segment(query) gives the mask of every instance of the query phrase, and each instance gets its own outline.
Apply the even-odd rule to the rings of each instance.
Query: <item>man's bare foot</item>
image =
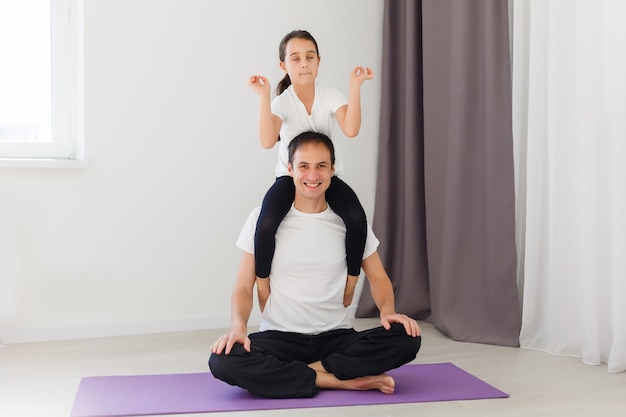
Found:
[[[349,380],[340,380],[323,368],[320,361],[307,365],[316,372],[316,384],[319,388],[328,389],[359,390],[377,390],[386,394],[393,394],[395,390],[395,380],[390,376],[386,374],[359,377]]]
[[[328,373],[321,363],[321,361],[316,361],[316,362],[308,364],[307,366],[311,368],[317,372],[321,372]]]
[[[390,376],[386,374],[382,374],[380,375],[359,377],[352,380],[346,381],[354,385],[354,390],[378,390],[385,394],[393,394],[395,390],[395,380]]]

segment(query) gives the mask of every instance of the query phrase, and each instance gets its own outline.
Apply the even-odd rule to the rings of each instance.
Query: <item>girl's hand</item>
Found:
[[[350,75],[350,84],[354,83],[359,87],[365,80],[369,80],[375,77],[372,69],[368,67],[356,66],[352,71]]]
[[[253,75],[249,77],[248,84],[257,94],[261,96],[265,95],[269,96],[271,92],[271,88],[269,80],[265,77],[260,75]]]

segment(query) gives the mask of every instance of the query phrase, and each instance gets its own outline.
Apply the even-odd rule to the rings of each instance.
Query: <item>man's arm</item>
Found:
[[[393,288],[391,281],[385,270],[381,260],[377,251],[367,258],[363,260],[362,267],[365,272],[370,285],[371,293],[374,301],[380,312],[381,323],[385,329],[389,329],[392,323],[396,322],[404,325],[407,334],[415,337],[421,334],[421,330],[415,320],[403,314],[396,313],[395,308],[395,302]]]
[[[247,351],[250,351],[250,341],[247,334],[247,325],[253,305],[253,293],[256,277],[254,255],[244,251],[242,258],[239,271],[231,297],[231,327],[230,332],[220,337],[211,347],[212,352],[218,354],[224,353],[229,354],[232,348],[235,343],[241,343]]]
[[[265,306],[270,294],[269,278],[256,278],[256,284],[257,288],[258,300],[261,313],[264,311]]]

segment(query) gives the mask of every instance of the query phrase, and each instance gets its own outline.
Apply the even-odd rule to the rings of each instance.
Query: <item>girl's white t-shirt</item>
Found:
[[[312,131],[322,133],[333,139],[333,130],[335,118],[335,112],[342,106],[347,104],[346,98],[339,90],[332,88],[324,88],[316,85],[314,101],[310,116],[291,85],[273,100],[271,106],[272,113],[280,118],[282,122],[278,152],[278,161],[275,169],[276,177],[288,175],[288,146],[290,141],[299,134],[308,131]],[[335,176],[341,174],[343,167],[342,159],[339,151],[335,146]]]
[[[262,315],[260,331],[275,330],[308,334],[316,334],[335,329],[353,327],[343,303],[343,297],[347,274],[345,239],[346,229],[343,220],[329,207],[323,212],[311,214],[299,211],[292,206],[276,233],[276,247],[269,278],[271,291]],[[237,247],[249,253],[254,253],[254,234],[260,208],[255,208],[248,218],[237,241]],[[368,224],[368,232],[363,259],[367,258],[377,250],[379,242]]]

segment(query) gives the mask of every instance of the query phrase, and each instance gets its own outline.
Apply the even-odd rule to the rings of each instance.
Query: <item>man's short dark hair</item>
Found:
[[[333,143],[331,139],[327,136],[321,133],[308,131],[309,132],[304,132],[298,135],[292,139],[288,146],[288,162],[293,164],[293,158],[296,151],[300,147],[305,144],[312,143],[320,143],[326,146],[330,153],[331,162],[331,166],[334,166],[335,162],[335,151]]]

